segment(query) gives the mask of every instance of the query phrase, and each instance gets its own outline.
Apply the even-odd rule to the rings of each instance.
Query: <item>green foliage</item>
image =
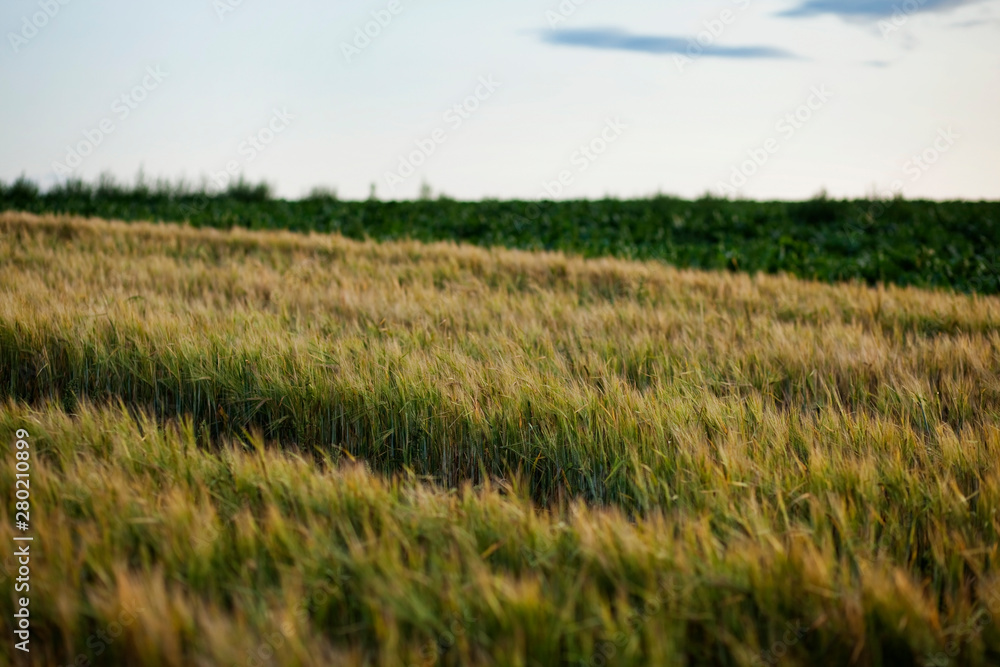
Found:
[[[73,180],[43,193],[22,178],[0,192],[0,210],[67,213],[125,220],[186,221],[199,227],[336,232],[351,238],[445,240],[511,248],[559,250],[588,257],[605,256],[660,260],[679,267],[752,272],[784,272],[807,279],[912,285],[992,294],[1000,291],[1000,202],[966,202],[835,200],[822,196],[803,202],[749,202],[706,197],[693,201],[661,196],[652,199],[548,202],[502,201],[462,202],[444,198],[409,201],[340,201],[326,192],[300,201],[274,200],[267,184],[252,185],[241,179],[220,194],[162,183],[151,189],[144,183],[130,189],[102,181],[95,187]]]

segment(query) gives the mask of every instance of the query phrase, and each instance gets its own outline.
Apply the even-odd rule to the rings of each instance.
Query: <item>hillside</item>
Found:
[[[825,284],[789,276],[676,269],[657,262],[405,240],[378,242],[334,235],[118,222],[7,211],[0,217],[0,433],[8,444],[25,428],[32,447],[32,630],[40,648],[34,664],[69,664],[81,654],[93,664],[449,664],[988,665],[1000,661],[998,550],[1000,482],[1000,297],[858,283]],[[11,637],[14,599],[1,597],[3,633]],[[4,497],[14,498],[14,465],[0,467]],[[17,533],[10,506],[0,520],[0,540]]]

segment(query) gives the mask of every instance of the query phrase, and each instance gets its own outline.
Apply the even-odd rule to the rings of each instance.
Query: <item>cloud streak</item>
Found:
[[[797,58],[794,54],[781,49],[764,46],[743,46],[731,47],[714,45],[702,46],[695,40],[680,37],[635,35],[616,29],[604,28],[598,29],[559,30],[544,33],[543,40],[550,44],[608,50],[621,50],[654,54],[686,54],[693,48],[698,50],[699,55],[711,57],[728,58]]]
[[[811,17],[826,14],[833,14],[847,18],[867,18],[871,19],[889,16],[900,11],[911,13],[918,11],[940,11],[959,6],[973,3],[980,0],[803,0],[798,6],[779,13],[779,16],[794,18]],[[916,5],[914,9],[906,12],[906,8]]]

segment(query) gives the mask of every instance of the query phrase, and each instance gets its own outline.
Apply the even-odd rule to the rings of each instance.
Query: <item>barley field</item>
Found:
[[[133,183],[122,182],[107,173],[92,182],[72,178],[44,190],[27,178],[0,184],[0,210],[98,217],[117,220],[186,222],[196,227],[334,233],[358,240],[452,241],[488,247],[557,251],[588,257],[612,256],[632,260],[658,260],[676,267],[754,273],[785,273],[810,280],[891,284],[1000,295],[1000,201],[940,201],[874,198],[853,200],[828,198],[824,193],[805,201],[756,201],[705,196],[692,200],[663,195],[634,199],[535,201],[500,200],[460,201],[450,199],[342,201],[333,191],[321,189],[300,200],[274,198],[267,182],[253,184],[241,178],[220,191],[160,178],[151,183],[140,172]]]
[[[13,444],[20,429],[30,434],[32,515],[31,614],[34,665],[821,665],[992,665],[1000,662],[1000,297],[903,287],[813,283],[786,275],[702,272],[646,262],[410,241],[360,241],[329,235],[121,222],[7,211],[0,214],[0,434],[9,451],[0,475],[3,497],[14,498]],[[2,636],[12,638],[15,593],[0,596]],[[17,532],[11,502],[0,514],[0,538],[9,544]],[[8,557],[0,569],[8,591],[18,565]],[[15,660],[10,639],[2,659]]]

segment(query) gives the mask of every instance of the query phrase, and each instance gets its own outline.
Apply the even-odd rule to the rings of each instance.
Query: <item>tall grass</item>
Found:
[[[390,482],[356,467],[321,466],[264,446],[201,448],[192,422],[162,426],[120,408],[97,409],[82,403],[73,418],[54,405],[34,410],[8,403],[0,411],[0,433],[27,426],[40,459],[33,474],[37,544],[46,556],[32,565],[33,664],[67,664],[82,654],[98,664],[266,664],[270,653],[278,664],[606,664],[671,664],[675,662],[749,664],[787,636],[789,622],[802,630],[787,647],[784,664],[811,664],[820,652],[845,665],[856,648],[863,662],[888,664],[943,645],[951,625],[968,617],[968,599],[943,613],[897,563],[878,555],[852,575],[825,531],[769,536],[720,529],[694,515],[658,515],[633,523],[617,512],[570,504],[557,514],[540,512],[516,489],[462,487],[457,494],[432,489],[411,478]],[[14,610],[9,596],[1,597],[5,627]],[[5,467],[0,477],[4,492],[12,492],[12,476]],[[13,530],[6,520],[0,530],[9,543]],[[969,648],[980,651],[988,640],[976,637]]]
[[[69,658],[130,594],[156,603],[115,649],[125,659],[174,664],[244,660],[226,651],[255,645],[284,618],[294,618],[294,639],[279,657],[283,664],[416,661],[429,640],[446,663],[553,664],[605,659],[615,664],[759,664],[793,621],[809,629],[782,649],[784,664],[916,664],[956,646],[955,664],[991,664],[1000,647],[996,624],[972,626],[995,599],[1000,486],[1000,298],[905,289],[811,283],[784,276],[698,273],[647,263],[436,244],[357,242],[334,236],[211,230],[7,213],[0,215],[0,409],[0,434],[27,425],[39,433],[42,544],[61,545],[60,558],[45,559],[39,616],[58,660]],[[462,634],[446,652],[438,638],[449,618],[461,619]],[[325,585],[330,597],[294,616],[298,602]],[[9,466],[0,475],[7,491],[14,486]],[[206,530],[211,544],[185,541]]]
[[[198,227],[309,231],[342,234],[354,239],[449,241],[532,250],[558,250],[591,257],[612,256],[633,259],[657,259],[675,266],[732,271],[787,273],[809,279],[924,286],[990,294],[1000,293],[1000,202],[876,200],[833,200],[823,196],[800,202],[759,202],[705,197],[692,201],[666,196],[635,200],[565,201],[554,202],[500,201],[463,202],[444,198],[409,201],[340,201],[332,191],[319,189],[300,201],[273,199],[269,185],[237,181],[224,191],[209,191],[208,185],[160,180],[152,184],[141,176],[134,185],[120,184],[108,175],[94,184],[72,179],[43,192],[34,183],[22,178],[7,187],[0,181],[0,210],[60,213],[127,220],[186,221]]]

